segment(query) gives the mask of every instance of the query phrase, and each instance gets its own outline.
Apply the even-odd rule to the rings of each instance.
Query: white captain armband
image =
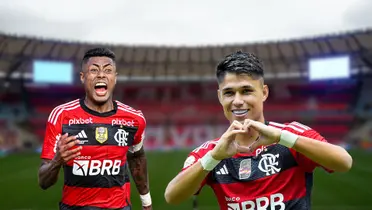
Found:
[[[215,160],[211,155],[211,151],[208,152],[200,159],[199,160],[204,170],[209,171],[213,170],[220,162],[220,160]]]
[[[285,130],[284,129],[281,133],[279,142],[278,143],[289,148],[292,148],[296,141],[297,141],[298,137],[298,135],[297,135]]]
[[[148,193],[144,195],[140,195],[141,203],[142,201],[142,206],[145,207],[152,205],[152,202],[150,192],[148,192]]]
[[[143,145],[143,141],[141,141],[141,142],[137,144],[130,147],[129,147],[128,151],[132,153],[137,152],[141,149]]]

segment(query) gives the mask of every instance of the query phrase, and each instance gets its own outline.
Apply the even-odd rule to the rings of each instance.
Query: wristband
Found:
[[[150,192],[148,192],[148,193],[144,195],[140,195],[141,203],[142,201],[142,206],[145,207],[150,206],[152,203]]]
[[[220,162],[220,160],[215,160],[211,155],[211,151],[210,151],[206,153],[207,154],[203,156],[200,160],[200,162],[204,170],[209,171],[213,170]]]
[[[281,133],[279,142],[278,143],[289,148],[292,148],[296,141],[297,141],[298,137],[298,135],[297,135],[285,130],[284,129]]]

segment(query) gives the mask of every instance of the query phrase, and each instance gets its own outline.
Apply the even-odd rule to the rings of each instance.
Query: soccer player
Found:
[[[146,122],[142,112],[113,99],[113,92],[116,84],[117,74],[114,53],[104,48],[94,48],[86,52],[82,61],[82,69],[80,73],[80,80],[84,87],[86,94],[84,98],[74,100],[56,107],[52,110],[47,121],[46,132],[41,154],[42,162],[38,173],[39,184],[42,189],[47,189],[56,183],[61,167],[63,167],[64,175],[64,183],[62,199],[59,205],[59,210],[93,210],[106,209],[131,210],[130,193],[130,179],[128,173],[128,166],[141,198],[143,209],[152,209],[147,170],[147,164],[143,146],[143,142],[145,134]],[[133,209],[140,209],[139,206]]]
[[[230,126],[220,138],[206,142],[191,152],[185,162],[182,170],[168,185],[165,192],[165,200],[171,204],[177,204],[200,192],[201,188],[206,184],[212,188],[219,203],[220,209],[238,210],[259,209],[280,209],[307,210],[311,208],[311,197],[313,171],[317,167],[321,167],[330,172],[335,171],[347,172],[352,166],[352,158],[343,148],[329,143],[316,131],[307,126],[297,122],[284,123],[270,122],[265,120],[263,112],[263,103],[269,95],[269,90],[263,79],[264,72],[262,63],[254,54],[239,52],[227,56],[217,67],[216,75],[218,82],[218,97],[223,109],[225,117],[230,121]]]

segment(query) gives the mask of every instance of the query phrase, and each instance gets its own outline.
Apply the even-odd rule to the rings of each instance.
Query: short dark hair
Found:
[[[220,83],[223,81],[226,74],[227,73],[243,74],[247,74],[255,78],[259,79],[264,77],[264,75],[263,62],[255,55],[251,53],[247,53],[240,51],[236,52],[226,56],[218,65],[216,71],[216,75],[218,83]]]
[[[116,59],[115,53],[110,50],[106,48],[92,48],[85,52],[82,62],[82,64],[86,64],[91,57],[106,57],[111,58],[115,63],[115,57]]]

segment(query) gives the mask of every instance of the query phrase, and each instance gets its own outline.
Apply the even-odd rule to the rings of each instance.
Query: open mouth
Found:
[[[246,109],[239,109],[235,110],[232,110],[232,112],[235,116],[240,117],[241,117],[245,116],[248,112],[250,110]]]
[[[102,82],[97,82],[99,83],[96,83],[94,87],[95,89],[96,94],[99,96],[104,96],[107,92],[107,84],[106,84]]]

